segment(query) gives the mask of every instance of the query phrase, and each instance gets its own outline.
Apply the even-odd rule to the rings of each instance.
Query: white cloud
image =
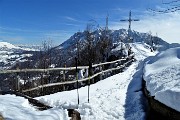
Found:
[[[67,16],[65,16],[65,19],[72,21],[78,22],[78,20],[74,18]]]
[[[179,30],[180,26],[180,12],[175,12],[173,13],[163,14],[159,14],[155,15],[144,13],[144,15],[139,15],[140,21],[136,22],[132,22],[132,29],[141,32],[147,32],[151,31],[153,35],[156,35],[156,32],[160,38],[161,37],[164,40],[170,43],[180,43],[180,34]],[[111,29],[115,29],[126,28],[124,29],[128,28],[128,23],[129,22],[125,23],[119,21],[117,22],[112,22],[110,26]],[[139,16],[137,15],[136,15],[137,17]]]

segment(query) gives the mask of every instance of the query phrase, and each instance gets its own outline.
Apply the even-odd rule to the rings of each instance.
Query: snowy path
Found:
[[[90,103],[87,102],[87,87],[81,88],[79,91],[80,99],[80,103],[81,104],[77,105],[77,97],[76,90],[63,92],[62,93],[58,93],[51,95],[45,96],[38,98],[41,101],[55,108],[65,109],[72,108],[79,108],[77,109],[80,113],[82,118],[82,120],[122,120],[126,118],[132,120],[136,119],[140,120],[141,119],[145,119],[145,115],[143,106],[142,101],[142,92],[138,90],[142,89],[141,88],[141,70],[139,70],[138,62],[135,62],[126,70],[122,73],[117,74],[95,84],[90,86]]]
[[[71,108],[78,108],[77,110],[80,112],[82,120],[123,120],[125,119],[132,120],[136,119],[141,120],[145,120],[145,115],[143,106],[142,101],[142,92],[140,91],[141,87],[141,71],[138,65],[139,62],[135,62],[128,68],[123,72],[103,80],[95,84],[90,86],[90,103],[87,102],[87,87],[82,87],[84,88],[79,89],[80,100],[80,104],[77,106],[77,97],[76,90],[61,92],[54,94],[37,98],[47,104],[54,108],[44,111],[38,111],[28,104],[27,100],[21,97],[17,97],[14,95],[8,95],[0,96],[0,113],[2,113],[3,117],[7,119],[20,120],[24,120],[25,117],[28,120],[34,120],[32,119],[41,120],[41,119],[48,120],[68,120],[67,113],[66,109]]]

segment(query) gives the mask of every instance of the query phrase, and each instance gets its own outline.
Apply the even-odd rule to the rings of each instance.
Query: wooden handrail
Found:
[[[40,69],[24,69],[10,70],[0,70],[0,74],[13,73],[19,73],[34,72],[42,72],[55,71],[59,71],[63,70],[61,71],[68,70],[66,71],[70,70],[74,70],[77,68],[75,67],[67,67],[65,68],[54,68]],[[102,63],[92,65],[92,67],[98,67],[98,66],[110,64],[122,61],[132,57],[133,56],[128,56],[128,57],[121,59],[116,60],[114,61]],[[88,66],[78,66],[77,69],[87,69],[90,67]]]
[[[99,75],[110,71],[118,70],[125,67],[127,64],[133,61],[133,59],[132,59],[128,61],[122,65],[115,68],[108,69],[97,73],[89,77],[79,80],[78,81],[79,82],[83,82],[94,78]],[[73,80],[71,81],[67,81],[63,82],[53,83],[41,85],[37,87],[32,88],[30,89],[22,90],[22,92],[27,92],[42,88],[47,87],[55,86],[60,85],[70,84],[78,82],[77,81],[77,80]]]

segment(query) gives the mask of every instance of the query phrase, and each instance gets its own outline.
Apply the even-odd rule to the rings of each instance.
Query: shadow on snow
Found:
[[[134,75],[133,74],[132,79],[128,87],[128,89],[126,94],[125,107],[124,105],[125,109],[125,115],[124,115],[126,120],[145,120],[146,118],[147,105],[147,101],[144,95],[143,96],[142,83],[142,79],[143,71],[144,61],[140,61],[136,69],[136,71]]]

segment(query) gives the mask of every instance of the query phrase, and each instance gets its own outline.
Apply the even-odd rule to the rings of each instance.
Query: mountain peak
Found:
[[[21,48],[17,47],[14,45],[7,42],[0,42],[0,48],[13,49],[19,49]]]

